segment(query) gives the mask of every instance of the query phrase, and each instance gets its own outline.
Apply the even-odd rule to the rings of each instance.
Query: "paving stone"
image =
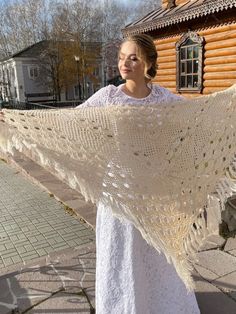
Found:
[[[24,249],[25,248],[27,252],[30,251],[34,250],[34,247],[30,244],[26,244],[28,245],[24,245]]]
[[[57,272],[64,284],[66,288],[76,287],[83,288],[81,287],[94,289],[95,285],[95,255],[93,246],[88,248],[85,250],[77,249],[71,252],[61,256],[59,260],[54,261],[50,260],[53,264]]]
[[[44,249],[47,253],[48,254],[54,251],[55,251],[55,249],[49,246],[47,247],[45,246],[43,247]]]
[[[85,289],[85,292],[88,297],[91,304],[92,304],[93,308],[95,308],[95,284],[94,287],[88,288]]]
[[[194,273],[194,278],[198,278],[199,276],[199,275],[206,279],[207,281],[211,281],[219,277],[216,273],[213,272],[208,269],[206,269],[206,268],[199,265],[196,265],[194,266],[197,272],[198,273]]]
[[[5,266],[9,266],[14,264],[14,262],[11,257],[7,257],[9,258],[4,259],[6,258],[3,258],[3,262]]]
[[[229,251],[230,254],[234,256],[236,256],[236,250],[231,250],[233,251]]]
[[[49,265],[31,267],[23,269],[21,273],[11,276],[7,280],[0,277],[0,296],[1,302],[5,302],[8,306],[8,310],[12,308],[17,307],[20,313],[25,311],[34,305],[33,309],[26,312],[29,313],[80,313],[90,313],[90,307],[86,297],[81,294],[82,286],[85,288],[85,292],[91,303],[94,307],[95,281],[95,251],[94,244],[89,247],[83,247],[79,249],[67,251],[59,255],[54,253],[54,255],[48,257],[46,261]],[[63,286],[67,291],[57,293]],[[12,312],[5,312],[4,308],[0,314],[9,314]]]
[[[48,239],[48,243],[50,243],[50,245],[57,243],[56,242],[56,241],[53,237],[52,239]]]
[[[56,249],[69,248],[69,245],[66,243],[56,243],[51,245],[52,247],[52,248]]]
[[[18,254],[17,256],[13,256],[12,259],[14,263],[18,263],[23,261],[22,260],[20,256]]]
[[[37,254],[37,252],[34,253],[31,253],[31,255],[23,256],[22,257],[23,261],[33,260],[34,259],[40,256]]]
[[[1,280],[0,281],[1,301],[0,304],[0,313],[3,314],[10,314],[12,309],[16,308],[14,297],[15,296],[11,293],[9,280],[5,279]]]
[[[6,249],[9,249],[7,250],[14,248],[14,244],[12,243],[9,243],[5,244]]]
[[[26,259],[24,258],[35,254],[37,252],[35,251],[25,251],[27,252],[23,253],[20,255],[22,259]]]
[[[34,247],[36,250],[42,248],[50,246],[50,245],[46,240],[43,242],[39,242],[39,241],[35,243],[34,242]]]
[[[77,294],[73,294],[64,292],[61,292],[54,295],[43,302],[36,306],[31,310],[26,313],[32,314],[35,313],[57,313],[62,314],[69,313],[71,314],[86,313],[90,314],[90,306],[85,296]]]
[[[0,257],[3,253],[4,255],[4,251],[6,253],[8,251],[6,247],[4,246],[6,245],[2,245],[0,251]]]
[[[235,238],[231,238],[227,239],[226,246],[225,244],[224,251],[227,251],[236,250],[236,236]]]
[[[37,268],[27,269],[22,273],[18,275],[10,278],[10,284],[9,282],[10,290],[7,292],[17,300],[17,304],[20,311],[24,311],[31,306],[36,303],[43,300],[51,295],[53,291],[56,291],[61,288],[61,281],[56,272],[50,267],[41,267],[39,273]],[[1,300],[3,300],[2,297],[1,295]]]
[[[21,254],[27,252],[24,246],[20,246],[16,248],[18,249],[17,250],[19,254]]]
[[[5,251],[3,254],[2,252],[2,258],[5,259],[9,257],[18,256],[18,252],[15,250],[7,250],[9,251]]]
[[[212,281],[212,285],[213,284],[228,294],[233,298],[234,298],[236,302],[236,272],[236,271],[231,273],[230,273],[224,276]],[[235,307],[236,305],[236,303],[235,302]]]
[[[29,242],[30,240],[30,243],[35,243],[39,241],[34,237],[33,238],[30,234]]]
[[[208,239],[205,240],[203,245],[201,246],[200,251],[214,249],[221,247],[225,243],[225,239],[219,235],[212,235],[206,238]]]
[[[76,247],[77,245],[77,244],[74,240],[71,240],[67,241],[67,242],[70,247]]]
[[[236,259],[231,255],[219,250],[213,250],[211,251],[204,251],[197,254],[198,258],[197,266],[198,265],[199,265],[211,271],[219,276],[223,276],[231,272],[236,271]]]
[[[66,242],[67,241],[73,240],[78,238],[78,234],[77,236],[74,232],[73,234],[69,234],[63,235],[63,238]]]
[[[233,300],[228,296],[220,291],[218,288],[203,279],[201,280],[197,280],[196,283],[196,287],[195,294],[197,299],[201,314],[235,314],[236,312],[236,302]]]
[[[47,252],[43,249],[38,249],[37,252],[39,256],[42,256],[47,255]]]
[[[17,235],[12,235],[11,234],[10,239],[13,243],[17,240],[18,240],[18,239]],[[1,249],[0,247],[0,251],[1,253]]]

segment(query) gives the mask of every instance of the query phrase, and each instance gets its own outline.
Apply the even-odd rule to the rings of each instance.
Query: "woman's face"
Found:
[[[127,41],[122,44],[119,54],[119,59],[118,66],[121,77],[126,80],[140,80],[140,78],[144,78],[145,76],[145,65],[144,61],[140,59],[141,58],[137,56],[137,47],[135,43],[131,41]]]

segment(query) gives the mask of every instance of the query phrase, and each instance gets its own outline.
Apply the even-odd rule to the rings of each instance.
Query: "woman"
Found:
[[[97,213],[96,237],[97,245],[96,288],[96,313],[101,314],[177,314],[181,313],[188,314],[200,314],[194,294],[188,294],[184,285],[172,265],[168,264],[164,256],[160,254],[148,245],[131,223],[119,220],[112,215],[112,210],[99,202]],[[159,86],[151,84],[150,80],[155,77],[157,54],[156,49],[151,37],[144,35],[135,35],[123,41],[119,53],[119,61],[118,65],[121,76],[126,82],[118,87],[110,85],[101,89],[85,102],[82,106],[130,105],[155,104],[166,101],[175,101],[181,98]]]

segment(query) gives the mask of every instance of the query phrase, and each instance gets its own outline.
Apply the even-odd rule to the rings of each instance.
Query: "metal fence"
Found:
[[[48,109],[67,108],[73,108],[81,104],[83,102],[79,101],[63,101],[57,102],[53,101],[40,103],[26,102],[21,102],[13,100],[10,100],[6,102],[2,102],[0,105],[0,109],[2,108],[13,109],[24,110],[43,109]]]

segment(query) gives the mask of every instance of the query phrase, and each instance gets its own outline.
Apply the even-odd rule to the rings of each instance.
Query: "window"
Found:
[[[79,83],[78,85],[74,86],[74,97],[77,99],[81,99],[82,93],[81,84]]]
[[[79,85],[75,85],[77,86],[74,86],[74,95],[77,99],[79,96]]]
[[[29,78],[32,79],[37,79],[39,75],[39,68],[36,66],[31,66],[28,68]]]
[[[97,66],[95,66],[93,71],[93,75],[96,77],[100,76],[99,75],[99,67]]]
[[[176,45],[177,61],[177,65],[176,63],[177,69],[177,91],[192,92],[201,92],[202,88],[202,65],[203,45],[204,41],[202,37],[193,32],[189,32],[184,35]]]

